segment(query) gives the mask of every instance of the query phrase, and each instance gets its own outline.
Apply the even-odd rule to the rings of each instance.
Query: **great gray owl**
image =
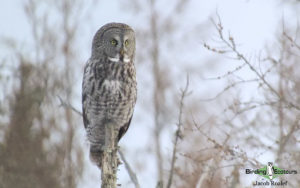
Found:
[[[91,56],[85,66],[82,87],[82,98],[83,118],[84,126],[86,130],[88,139],[90,143],[90,159],[94,162],[101,168],[101,160],[103,153],[103,147],[105,143],[105,125],[114,125],[119,128],[118,138],[118,142],[126,132],[130,124],[137,96],[137,91],[136,74],[134,65],[135,47],[135,35],[133,29],[126,24],[118,23],[109,23],[100,28],[96,33],[93,39]]]

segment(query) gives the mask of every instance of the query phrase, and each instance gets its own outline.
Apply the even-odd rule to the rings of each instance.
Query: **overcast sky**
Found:
[[[224,26],[235,38],[239,42],[241,50],[248,53],[257,53],[268,44],[274,43],[280,27],[281,20],[290,23],[296,24],[299,18],[295,11],[290,11],[292,7],[289,5],[280,3],[280,1],[272,0],[212,0],[208,1],[204,0],[193,0],[188,9],[185,22],[189,21],[194,24],[195,20],[201,22],[206,22],[217,10],[221,17]],[[90,44],[95,31],[105,23],[115,21],[127,23],[135,27],[148,22],[143,20],[143,18],[135,18],[121,7],[116,1],[100,1],[97,6],[92,8],[90,28],[86,28],[88,32],[83,35],[80,41],[87,41],[82,43],[82,59],[88,59],[90,52]],[[2,0],[0,3],[0,38],[7,37],[15,38],[20,44],[25,43],[28,35],[30,35],[30,29],[24,13],[22,9],[22,5],[23,1],[19,0],[7,1]],[[99,187],[99,171],[87,161],[90,171],[85,173],[83,182],[78,187],[88,188],[93,187]],[[138,175],[139,180],[144,188],[151,188],[155,187],[156,181],[156,177],[155,170],[149,168],[143,173]],[[138,142],[132,139],[127,139],[126,144],[123,140],[121,144],[135,148],[143,147],[143,144],[148,140],[142,140]],[[120,183],[129,187],[128,180],[127,173],[122,166],[119,175]],[[0,42],[0,56],[5,58],[7,50]],[[75,105],[81,110],[80,103]],[[133,135],[134,129],[128,133]],[[80,83],[76,88],[81,89]],[[189,23],[183,23],[183,25],[189,25]],[[137,128],[133,128],[137,131],[141,131]],[[134,149],[131,151],[138,151],[138,149]],[[135,156],[132,152],[130,156]],[[130,161],[135,161],[131,157]],[[152,160],[148,162],[154,164]],[[133,120],[137,122],[141,120]],[[165,7],[159,7],[162,9]]]

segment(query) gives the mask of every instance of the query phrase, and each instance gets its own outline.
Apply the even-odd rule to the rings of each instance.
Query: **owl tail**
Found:
[[[101,163],[103,156],[103,151],[101,150],[101,146],[97,145],[91,145],[90,148],[90,157],[91,161],[95,163],[100,169],[101,167]]]

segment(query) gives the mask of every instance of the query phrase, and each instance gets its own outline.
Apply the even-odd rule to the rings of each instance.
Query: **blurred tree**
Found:
[[[249,60],[244,54],[240,52],[232,35],[227,35],[220,19],[215,24],[219,39],[215,47],[205,43],[204,47],[214,53],[220,54],[240,63],[240,65],[220,76],[210,79],[218,81],[226,80],[224,88],[212,98],[205,100],[210,106],[217,106],[221,109],[210,110],[217,113],[207,114],[205,118],[197,112],[193,111],[193,116],[186,119],[185,139],[182,143],[182,152],[184,157],[181,161],[182,168],[178,168],[176,172],[181,179],[178,183],[179,187],[244,187],[245,183],[240,177],[241,169],[251,168],[258,169],[266,165],[260,162],[258,158],[263,155],[274,156],[276,166],[284,169],[295,170],[299,169],[299,138],[300,122],[299,73],[299,65],[298,67],[300,49],[298,37],[292,37],[287,33],[291,33],[285,28],[280,28],[281,32],[275,45],[266,48],[258,59],[259,64]],[[288,178],[288,187],[299,187],[299,177],[289,178],[285,176],[284,180]],[[203,122],[195,121],[195,117]],[[299,33],[298,28],[295,33]],[[190,143],[190,147],[186,147]]]
[[[21,61],[18,69],[18,79],[20,83],[19,88],[15,90],[11,99],[10,100],[10,119],[5,131],[5,137],[1,145],[0,162],[1,160],[0,183],[1,187],[22,187],[26,188],[37,187],[62,187],[59,180],[59,174],[61,174],[59,166],[60,164],[53,160],[49,160],[48,154],[43,145],[45,140],[49,137],[49,129],[44,129],[36,128],[35,121],[40,121],[43,117],[41,107],[41,105],[44,100],[46,89],[44,83],[37,83],[39,72],[35,66],[22,60]],[[38,123],[38,126],[45,126]]]
[[[15,57],[15,62],[11,64],[17,67],[10,75],[12,85],[7,85],[6,97],[10,102],[1,104],[3,108],[8,109],[4,114],[8,121],[1,121],[4,138],[1,142],[0,159],[0,187],[56,187],[75,188],[82,175],[83,169],[83,153],[78,141],[74,139],[76,132],[76,127],[81,126],[81,117],[74,114],[70,108],[59,108],[58,95],[68,102],[74,99],[74,65],[78,63],[78,58],[76,58],[75,39],[77,35],[79,18],[82,14],[80,1],[74,1],[66,0],[57,2],[31,0],[24,3],[24,9],[32,30],[32,37],[27,37],[30,40],[26,50],[20,51],[17,47],[9,46]],[[57,18],[53,23],[53,17]],[[20,42],[13,42],[14,45]]]
[[[189,1],[179,0],[170,2],[166,1],[157,1],[157,0],[141,1],[131,0],[123,5],[130,4],[130,10],[134,12],[134,15],[146,13],[145,20],[148,24],[144,24],[145,27],[136,27],[138,44],[137,63],[137,67],[142,69],[142,66],[147,67],[146,69],[151,71],[146,75],[152,78],[151,79],[150,83],[142,83],[144,79],[138,81],[143,85],[151,85],[151,95],[149,96],[144,95],[143,98],[147,98],[147,101],[152,108],[145,104],[144,108],[148,111],[151,109],[151,119],[153,120],[152,133],[149,140],[151,154],[153,154],[156,161],[157,181],[157,187],[166,187],[169,175],[169,171],[164,169],[170,168],[170,161],[165,154],[162,135],[164,134],[164,131],[172,131],[176,128],[168,125],[174,125],[173,120],[176,120],[177,106],[174,101],[178,102],[177,98],[178,87],[185,83],[185,79],[180,81],[173,74],[174,69],[172,65],[176,64],[176,65],[184,63],[176,59],[174,40],[174,36],[181,36],[185,34],[180,33],[180,25],[175,21],[185,13]],[[167,3],[169,8],[167,12],[158,5]],[[161,52],[161,49],[169,49],[168,53]],[[173,82],[174,79],[179,82]]]

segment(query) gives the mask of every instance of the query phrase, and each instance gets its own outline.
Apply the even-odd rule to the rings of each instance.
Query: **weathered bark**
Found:
[[[116,188],[116,184],[117,178],[116,173],[117,175],[118,162],[117,153],[118,147],[118,143],[117,139],[118,131],[114,124],[112,124],[108,123],[105,128],[105,138],[106,138],[105,142],[105,146],[101,163],[101,179],[102,181],[101,188]]]

